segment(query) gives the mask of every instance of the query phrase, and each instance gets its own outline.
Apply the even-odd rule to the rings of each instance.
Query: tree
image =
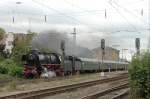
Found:
[[[150,53],[146,52],[147,53],[142,53],[141,55],[137,55],[133,57],[130,67],[129,71],[130,75],[131,90],[132,96],[133,99],[150,99]]]
[[[12,56],[14,57],[12,57],[16,62],[20,62],[21,60],[22,55],[26,53],[31,49],[30,46],[32,44],[30,44],[34,35],[33,33],[29,33],[31,34],[26,34],[22,37],[17,36],[15,39],[14,46],[15,44],[13,51],[13,55]]]
[[[3,38],[5,33],[6,33],[4,29],[2,28],[0,28],[0,42]]]

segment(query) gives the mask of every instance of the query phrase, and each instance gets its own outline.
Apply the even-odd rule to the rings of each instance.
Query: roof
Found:
[[[79,58],[83,61],[87,61],[94,62],[102,62],[102,60],[95,59],[85,58]],[[130,64],[127,62],[115,61],[103,60],[104,63],[112,63],[125,64]]]
[[[108,46],[107,47],[106,45],[105,50],[111,50],[118,51],[118,52],[120,51],[116,49]],[[96,47],[98,48],[95,48],[91,51],[101,51],[101,47]]]

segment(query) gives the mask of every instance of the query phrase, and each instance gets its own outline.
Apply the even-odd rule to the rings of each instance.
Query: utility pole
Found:
[[[62,40],[61,43],[60,48],[61,46],[62,54],[62,58],[61,56],[62,62],[61,60],[61,65],[64,70],[65,73],[64,61],[65,57],[65,40]]]
[[[117,47],[121,46],[119,45],[112,45],[113,48],[117,49]],[[120,60],[119,56],[120,52],[118,49],[118,59],[117,60],[119,64],[119,58]],[[116,73],[117,71],[117,67],[118,67],[116,63]]]
[[[74,49],[76,46],[76,36],[77,32],[76,34],[76,28],[73,28],[73,34],[72,32],[73,36],[74,44]]]
[[[123,56],[123,50],[125,49],[122,49],[122,60],[123,62],[123,58],[124,54]]]
[[[73,65],[72,69],[72,73],[74,74],[75,70],[75,60],[76,48],[76,36],[77,32],[76,34],[76,28],[73,28],[73,34],[72,32],[73,36],[73,44],[74,42],[73,47],[73,61],[72,65],[73,63],[72,67]]]

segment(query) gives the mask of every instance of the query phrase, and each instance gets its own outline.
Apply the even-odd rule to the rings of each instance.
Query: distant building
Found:
[[[108,60],[119,61],[119,50],[115,49],[111,47],[106,47],[105,49],[105,53],[104,60]],[[99,48],[96,48],[92,50],[93,55],[93,59],[94,58],[101,60],[102,58],[102,52],[101,47],[97,47]]]
[[[14,38],[18,40],[24,40],[26,38],[27,34],[19,33],[14,33]]]
[[[14,48],[13,42],[14,44],[14,35],[10,33],[9,32],[6,36],[5,43],[5,47],[4,52],[11,54],[12,52],[13,46]]]
[[[14,46],[14,35],[12,33],[9,33],[5,34],[3,39],[0,41],[0,45],[2,48],[1,47],[1,52],[6,56],[4,57],[8,57],[12,54],[12,50]]]
[[[16,44],[16,42],[25,41],[31,40],[30,39],[34,36],[32,35],[37,35],[34,33],[35,34],[31,33],[26,34],[22,33],[14,33],[14,39],[15,37],[14,42],[15,46]]]

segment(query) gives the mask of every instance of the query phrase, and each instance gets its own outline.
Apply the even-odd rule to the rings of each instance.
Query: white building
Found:
[[[14,46],[13,44],[14,40],[14,35],[12,33],[8,33],[7,35],[6,33],[5,46],[4,52],[6,52],[10,54],[12,53],[12,50]]]

